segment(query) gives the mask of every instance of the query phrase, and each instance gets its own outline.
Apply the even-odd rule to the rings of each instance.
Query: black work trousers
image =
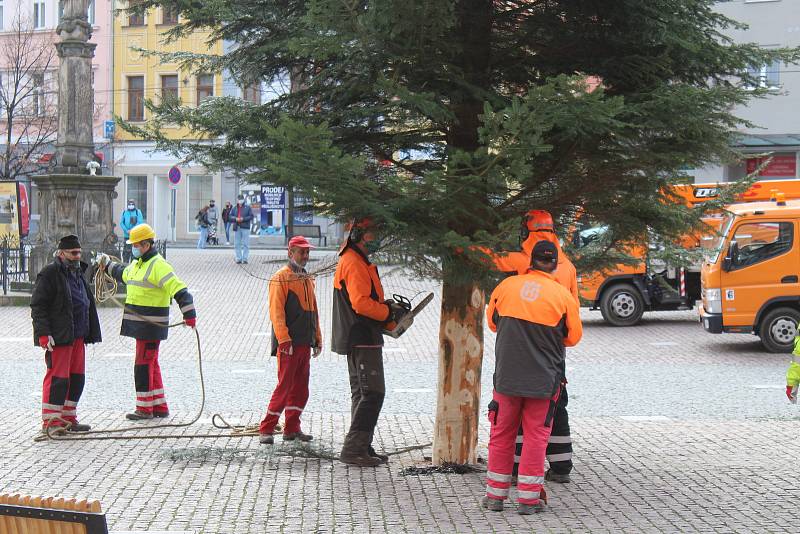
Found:
[[[382,347],[362,347],[356,346],[348,353],[347,357],[351,395],[351,425],[347,436],[359,432],[368,432],[372,436],[381,410],[385,394],[385,384],[382,351]]]
[[[567,408],[568,400],[567,388],[564,384],[557,402],[552,423],[552,429],[546,451],[546,457],[550,468],[554,473],[566,475],[570,473],[573,467],[572,458],[572,445]],[[517,474],[519,461],[522,451],[522,427],[520,426],[517,438],[513,475]]]

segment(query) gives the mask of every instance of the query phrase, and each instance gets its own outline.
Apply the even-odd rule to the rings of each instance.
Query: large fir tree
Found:
[[[731,43],[724,32],[737,24],[714,12],[712,0],[202,0],[143,0],[135,9],[166,5],[179,8],[182,23],[172,31],[173,38],[200,28],[213,28],[213,37],[236,45],[221,58],[194,54],[162,55],[198,72],[230,72],[240,84],[291,79],[295,90],[255,106],[233,98],[215,98],[195,108],[170,101],[151,106],[154,117],[145,127],[125,127],[158,143],[159,148],[213,167],[231,167],[254,181],[292,186],[314,199],[317,208],[340,218],[370,215],[382,221],[394,247],[400,248],[417,270],[438,274],[443,281],[439,350],[439,390],[433,461],[475,462],[483,348],[484,268],[472,245],[505,246],[515,238],[520,215],[532,207],[551,211],[566,228],[579,216],[607,226],[604,245],[640,241],[648,232],[669,241],[697,223],[699,213],[666,202],[664,186],[682,177],[686,169],[735,157],[730,148],[735,131],[743,125],[730,110],[764,94],[757,80],[748,79],[747,67],[797,59],[797,51]],[[219,143],[178,142],[160,135],[160,124],[182,124]]]

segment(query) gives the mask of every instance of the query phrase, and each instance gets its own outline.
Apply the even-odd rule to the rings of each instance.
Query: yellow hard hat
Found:
[[[138,225],[131,229],[129,236],[129,239],[125,242],[128,244],[132,244],[140,242],[147,239],[155,239],[156,235],[152,227],[145,223],[143,223]]]

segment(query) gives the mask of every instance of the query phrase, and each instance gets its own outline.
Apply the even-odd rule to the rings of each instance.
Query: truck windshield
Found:
[[[731,228],[734,219],[733,215],[728,214],[723,219],[719,227],[719,235],[712,236],[708,242],[710,245],[707,252],[707,256],[711,264],[716,264],[722,251],[727,236]]]

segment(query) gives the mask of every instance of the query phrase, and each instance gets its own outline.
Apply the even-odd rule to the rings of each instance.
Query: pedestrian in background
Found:
[[[251,207],[245,203],[245,198],[241,193],[237,198],[237,204],[230,212],[229,218],[233,220],[235,258],[237,264],[248,264],[249,250],[250,227],[253,216]]]
[[[207,241],[210,244],[218,245],[218,241],[216,235],[217,224],[219,219],[219,215],[218,210],[216,207],[214,199],[210,199],[208,207],[207,216],[209,226],[208,229],[208,237]]]
[[[269,313],[272,326],[272,356],[278,356],[278,382],[274,390],[265,416],[260,425],[260,444],[274,444],[273,434],[281,413],[285,411],[284,441],[300,440],[305,442],[313,440],[312,436],[302,431],[300,418],[309,397],[310,356],[316,357],[321,353],[322,339],[314,282],[305,269],[312,246],[304,236],[294,236],[288,243],[288,264],[273,275],[269,282]]]
[[[224,224],[225,233],[226,237],[226,245],[230,245],[230,230],[233,223],[231,219],[230,214],[232,207],[230,201],[226,201],[225,206],[222,212],[222,220]]]
[[[130,420],[146,420],[155,417],[166,418],[169,414],[158,358],[160,342],[168,337],[170,304],[174,300],[179,307],[186,326],[192,328],[196,327],[196,312],[192,297],[185,283],[178,278],[172,267],[154,248],[155,232],[149,225],[143,224],[132,229],[129,242],[133,247],[134,262],[128,265],[112,262],[107,255],[101,254],[98,259],[101,268],[106,270],[118,282],[126,284],[126,297],[120,335],[136,339],[134,374],[136,394],[136,409],[125,416]]]
[[[42,388],[42,430],[61,433],[65,431],[78,432],[91,430],[89,425],[78,423],[77,408],[85,383],[85,344],[101,342],[100,324],[93,295],[84,277],[88,265],[81,261],[81,246],[76,235],[68,235],[60,239],[54,261],[43,268],[37,275],[30,303],[34,337],[34,343],[45,350],[45,361],[47,369]]]
[[[197,244],[197,249],[202,249],[206,248],[208,237],[208,230],[210,225],[208,216],[209,206],[203,206],[199,211],[196,217],[196,220],[200,234]]]
[[[136,206],[134,199],[129,199],[127,205],[120,218],[120,226],[123,231],[123,235],[125,242],[123,245],[123,261],[130,262],[131,258],[131,252],[132,248],[130,244],[126,244],[129,238],[131,229],[137,225],[145,222],[143,214]]]
[[[564,373],[565,347],[577,344],[583,334],[578,305],[570,291],[557,282],[554,275],[558,261],[558,249],[551,241],[541,241],[532,248],[531,270],[527,274],[509,277],[499,284],[490,297],[487,313],[489,328],[496,333],[494,386],[493,399],[489,407],[490,431],[486,493],[482,506],[493,511],[501,511],[511,485],[516,437],[521,423],[524,429],[518,479],[518,513],[524,515],[542,511],[547,500],[543,485],[545,455],[556,405],[565,380]]]

